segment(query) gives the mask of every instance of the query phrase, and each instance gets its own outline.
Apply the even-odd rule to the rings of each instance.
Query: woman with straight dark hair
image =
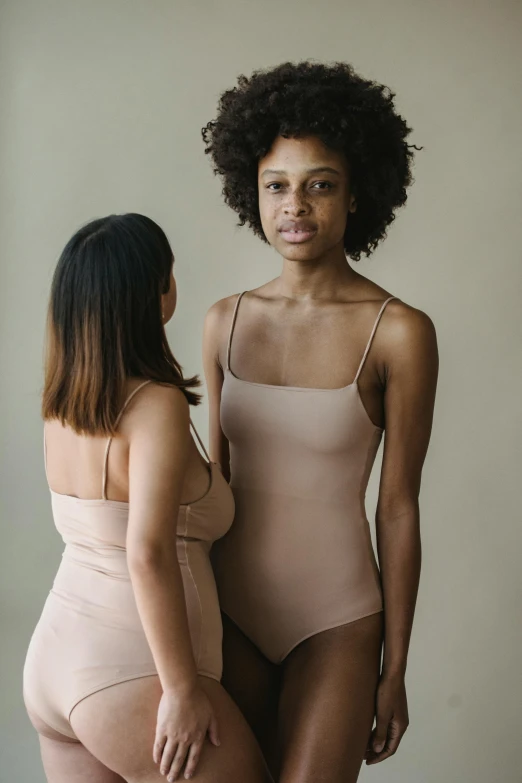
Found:
[[[204,460],[190,434],[189,405],[199,403],[198,378],[185,379],[171,351],[163,328],[175,310],[176,296],[172,252],[164,232],[150,219],[134,213],[95,220],[78,231],[65,247],[54,274],[48,317],[46,373],[43,404],[45,458],[55,524],[66,545],[59,570],[31,641],[24,670],[24,697],[29,715],[40,737],[42,759],[49,783],[147,783],[193,777],[202,783],[231,783],[237,780],[263,783],[269,779],[262,757],[246,722],[220,684],[222,627],[209,554],[211,544],[231,527],[235,507],[229,487],[193,429],[206,456]]]

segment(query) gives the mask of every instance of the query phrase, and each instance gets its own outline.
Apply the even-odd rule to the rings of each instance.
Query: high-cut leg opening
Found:
[[[68,720],[70,725],[71,716],[74,710],[80,703],[91,696],[92,696],[111,687],[141,679],[152,677],[159,677],[157,670],[153,672],[138,674],[120,679],[112,680],[96,687],[78,698],[70,709],[68,715]],[[213,673],[205,671],[197,671],[198,676],[203,676],[221,683],[221,677]]]
[[[352,619],[347,621],[331,623],[320,627],[302,636],[291,645],[281,656],[276,659],[268,656],[251,637],[244,631],[239,622],[237,622],[231,614],[223,609],[221,611],[256,648],[268,661],[275,665],[281,665],[291,652],[299,646],[303,642],[321,633],[331,630],[349,625],[363,619],[384,612],[383,608],[376,610],[372,610],[359,615]]]
[[[351,620],[342,622],[338,622],[324,626],[319,629],[307,634],[294,643],[282,657],[278,660],[278,664],[282,664],[289,654],[294,650],[302,643],[322,633],[339,628],[351,625],[354,623],[367,617],[383,613],[383,608],[367,612],[358,616]]]
[[[70,723],[72,713],[77,706],[83,701],[89,697],[108,688],[127,682],[130,682],[139,679],[150,677],[159,677],[157,670],[127,676],[124,678],[113,679],[98,685],[94,688],[89,689],[89,691],[84,693],[79,697],[77,697],[73,705],[69,710],[67,719]]]
[[[241,623],[237,621],[231,613],[227,610],[221,608],[222,614],[228,618],[228,619],[250,643],[254,645],[259,652],[266,660],[275,665],[279,665],[282,659],[277,659],[275,660],[267,655],[253,638],[242,628]]]

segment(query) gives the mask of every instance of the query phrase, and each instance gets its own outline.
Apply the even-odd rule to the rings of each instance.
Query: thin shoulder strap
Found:
[[[205,446],[203,441],[200,436],[192,420],[190,420],[190,424],[193,431],[198,441],[200,446],[204,453],[206,457],[208,462],[210,463],[211,461],[209,454]]]
[[[232,319],[230,330],[228,343],[227,348],[226,367],[229,372],[230,370],[230,357],[231,349],[233,334],[238,312],[239,306],[242,298],[246,292],[241,292],[238,296],[235,306]]]
[[[385,300],[380,309],[376,319],[372,330],[364,353],[362,358],[353,383],[356,384],[362,370],[368,354],[372,344],[373,340],[375,334],[383,313],[388,303],[394,299],[398,298],[394,296],[392,296]]]
[[[112,437],[109,437],[107,441],[104,458],[102,478],[102,499],[106,501],[106,493],[107,471],[108,459],[110,448],[112,441]],[[137,393],[145,386],[151,383],[151,380],[146,380],[136,387],[126,399],[115,422],[114,429],[116,429],[126,408]]]

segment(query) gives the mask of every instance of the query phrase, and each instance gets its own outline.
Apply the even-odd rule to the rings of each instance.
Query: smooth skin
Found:
[[[190,638],[182,580],[177,555],[173,526],[180,504],[205,493],[209,480],[208,470],[190,434],[189,405],[184,395],[178,388],[149,384],[133,399],[125,413],[110,452],[107,492],[108,499],[130,501],[127,540],[127,561],[138,610],[159,674],[111,686],[84,699],[73,710],[70,723],[80,743],[73,743],[47,729],[41,739],[42,758],[49,783],[145,783],[191,777],[199,783],[229,783],[241,779],[263,783],[270,780],[255,739],[235,704],[218,682],[197,674]],[[83,498],[99,498],[105,438],[84,439],[54,420],[46,425],[49,482],[54,491]],[[174,277],[162,302],[164,323],[172,316],[177,301]],[[141,379],[128,379],[128,394],[141,383]]]
[[[438,368],[437,344],[433,324],[425,314],[395,299],[387,306],[359,380],[360,399],[374,424],[386,429],[376,522],[378,551],[386,611],[317,635],[301,643],[278,667],[267,660],[230,620],[225,619],[224,685],[241,708],[259,740],[274,777],[280,783],[354,783],[364,759],[368,765],[380,762],[395,754],[409,722],[405,682],[406,664],[420,572],[421,555],[418,500],[422,468],[430,438]],[[343,239],[348,214],[358,208],[350,186],[349,165],[342,154],[327,148],[315,136],[297,139],[278,137],[258,168],[260,214],[265,235],[284,260],[281,276],[244,296],[234,334],[232,364],[234,373],[243,380],[274,385],[336,389],[352,383],[380,305],[391,294],[355,271],[345,258]],[[229,476],[229,447],[221,428],[219,411],[228,337],[237,294],[215,304],[207,315],[204,340],[204,367],[209,391],[211,454]],[[304,241],[292,242],[292,223]]]

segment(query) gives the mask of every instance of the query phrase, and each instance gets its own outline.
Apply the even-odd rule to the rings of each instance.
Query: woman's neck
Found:
[[[345,292],[361,277],[348,263],[343,248],[335,248],[334,250],[318,259],[307,261],[300,261],[284,259],[282,272],[275,282],[278,292],[282,296],[293,299],[336,299],[341,289]]]

